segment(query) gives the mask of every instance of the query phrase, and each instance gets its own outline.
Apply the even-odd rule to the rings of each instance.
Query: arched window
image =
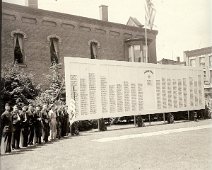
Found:
[[[59,40],[56,38],[50,38],[50,54],[51,64],[53,65],[54,64],[58,64],[59,62]]]
[[[58,35],[54,34],[53,35],[49,35],[47,38],[47,42],[48,40],[50,47],[49,45],[50,49],[50,57],[51,65],[55,64],[53,63],[59,64],[59,45],[62,41],[60,37]]]
[[[100,47],[100,43],[98,41],[94,40],[90,40],[89,39],[88,44],[90,48],[90,51],[91,59],[97,59],[98,57],[98,50]]]
[[[13,40],[13,47],[14,59],[14,63],[17,64],[24,64],[25,62],[24,46],[24,39],[27,39],[27,35],[22,31],[20,29],[16,29],[18,30],[15,30],[11,32],[11,36]]]
[[[95,42],[91,42],[90,45],[91,59],[97,59],[97,43]]]
[[[23,35],[19,33],[15,33],[17,34],[14,34],[14,63],[19,64],[23,64],[24,62],[24,56],[23,41]]]

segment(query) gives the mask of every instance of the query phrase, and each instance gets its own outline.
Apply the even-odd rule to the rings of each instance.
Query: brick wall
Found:
[[[106,59],[113,60],[128,61],[128,54],[126,51],[127,46],[126,45],[125,40],[131,38],[142,38],[144,42],[144,29],[142,28],[133,27],[115,23],[108,22],[82,17],[54,12],[38,9],[34,9],[13,4],[3,3],[2,45],[2,63],[4,64],[13,62],[13,40],[11,36],[12,31],[19,29],[26,34],[26,39],[24,39],[24,44],[26,71],[34,73],[37,82],[41,82],[45,84],[43,74],[48,74],[50,65],[50,49],[47,37],[55,34],[60,37],[61,41],[59,44],[59,49],[60,57],[59,62],[62,63],[62,72],[63,70],[63,56],[78,57],[86,57],[90,58],[90,53],[89,40],[95,40],[100,43],[100,47],[98,49],[98,59]],[[149,62],[156,63],[156,39],[157,31],[148,31],[149,53]]]

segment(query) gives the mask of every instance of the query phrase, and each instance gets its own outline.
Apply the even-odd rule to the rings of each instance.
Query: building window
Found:
[[[205,57],[200,57],[199,60],[199,66],[201,67],[205,67]]]
[[[91,59],[97,59],[97,56],[98,46],[97,42],[90,42],[90,47]]]
[[[55,64],[59,64],[59,44],[63,43],[62,42],[62,39],[57,35],[55,34],[51,34],[53,35],[49,35],[47,38],[48,43],[49,41],[50,49],[50,56],[51,64],[52,66],[55,62]]]
[[[90,58],[93,59],[97,59],[98,56],[99,58],[98,53],[98,49],[100,48],[100,44],[97,40],[93,39],[88,41],[88,45],[90,49]]]
[[[204,79],[205,81],[206,79],[206,71],[203,71]]]
[[[210,84],[212,84],[212,70],[210,70]]]
[[[17,64],[23,64],[24,62],[24,53],[23,44],[23,40],[24,36],[23,35],[19,33],[15,33],[14,36],[14,63]]]
[[[212,67],[212,56],[209,56],[209,67]]]
[[[22,31],[20,29],[16,29],[18,30],[15,30],[11,32],[11,36],[14,41],[13,47],[14,47],[13,51],[14,55],[14,63],[17,64],[24,65],[25,61],[24,45],[24,40],[28,39],[27,38],[27,35]]]
[[[129,46],[129,61],[132,62],[144,62],[143,58],[142,49],[141,51],[141,46],[139,45],[133,45]]]
[[[195,67],[196,66],[196,62],[195,59],[190,59],[190,66]]]
[[[58,64],[59,62],[59,40],[56,38],[50,38],[50,54],[51,64],[53,65],[54,64]]]

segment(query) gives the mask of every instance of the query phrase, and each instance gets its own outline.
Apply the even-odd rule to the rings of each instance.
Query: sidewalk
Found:
[[[148,122],[144,122],[145,126],[146,127],[138,127],[133,124],[134,123],[130,124],[119,124],[111,125],[107,126],[107,131],[121,130],[128,129],[144,128],[147,129],[150,127],[157,127],[162,125],[166,127],[166,125],[170,127],[168,128],[172,128],[169,126],[176,126],[174,125],[181,126],[191,126],[189,125],[193,126],[194,124],[194,126],[207,124],[211,123],[212,125],[212,119],[205,119],[201,120],[197,121],[199,122],[184,120],[174,121],[174,123],[172,124],[168,124],[166,120],[166,122],[162,121]],[[93,129],[89,131],[80,132],[81,134],[88,133],[101,132],[97,129]],[[100,131],[103,132],[105,131]]]

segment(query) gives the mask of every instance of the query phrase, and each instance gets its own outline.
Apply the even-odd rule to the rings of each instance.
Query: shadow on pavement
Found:
[[[106,127],[108,128],[107,131],[98,131],[98,129],[94,129],[90,131],[87,131],[81,132],[79,136],[87,136],[93,133],[97,133],[111,131],[116,131],[128,129],[141,128],[158,126],[163,125],[170,125],[166,122],[161,121],[159,122],[151,122],[151,124],[148,123],[150,122],[145,122],[145,126],[143,127],[134,126],[134,124],[122,124],[118,125],[120,124],[109,126]],[[172,124],[177,124],[187,122],[192,122],[187,120],[186,120],[182,120],[180,121],[176,121]],[[122,126],[124,127],[121,127]]]
[[[19,149],[12,150],[12,151],[11,153],[1,154],[0,153],[0,157],[13,156],[11,155],[24,154],[26,152],[33,151],[39,148],[41,148],[55,143],[58,142],[65,140],[70,139],[73,137],[71,136],[67,136],[59,139],[54,140],[56,141],[50,141],[46,143],[37,144],[33,145],[29,145],[28,147],[23,147]]]

